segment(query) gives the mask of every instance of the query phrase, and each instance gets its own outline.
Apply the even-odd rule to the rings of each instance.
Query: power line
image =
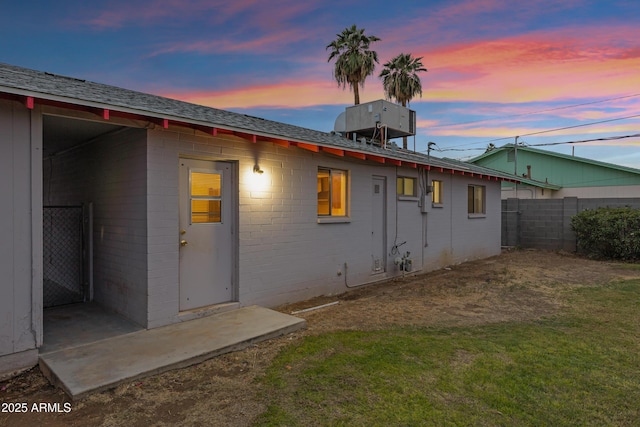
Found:
[[[540,134],[549,133],[570,129],[595,125],[605,123],[622,120],[633,118],[640,117],[640,114],[604,120],[600,121],[569,126],[565,127],[557,128],[534,132],[526,134],[512,136],[499,138],[488,140],[457,145],[452,147],[463,147],[471,145],[489,143],[498,141],[514,139],[516,136],[521,137],[536,135]]]
[[[611,98],[595,101],[558,107],[518,114],[494,117],[494,118],[476,120],[464,122],[451,123],[447,123],[431,126],[433,128],[471,124],[484,122],[518,117],[522,117],[554,111],[573,108],[590,105],[618,100],[640,96],[640,92],[636,94],[634,94]]]
[[[584,140],[570,141],[549,143],[527,144],[526,147],[532,147],[551,146],[569,144],[575,144],[591,142],[616,140],[623,139],[640,137],[640,133],[635,134],[626,135],[606,137],[589,139]],[[486,150],[486,147],[480,147],[478,148],[452,148],[438,149],[438,151],[469,151]]]
[[[517,135],[522,137],[554,132],[564,130],[595,125],[605,123],[627,119],[632,118],[640,117],[640,114],[633,115],[617,118],[605,120],[583,124],[569,126],[541,131],[534,132],[521,135]],[[516,137],[514,136],[512,137],[507,137],[491,140],[485,142],[492,142],[501,140],[512,139]]]
[[[527,146],[533,147],[546,146],[550,146],[568,144],[574,144],[590,142],[605,141],[616,140],[630,138],[640,137],[640,133],[636,134],[611,137],[598,138],[583,140],[576,141],[560,142],[550,143],[528,144]]]

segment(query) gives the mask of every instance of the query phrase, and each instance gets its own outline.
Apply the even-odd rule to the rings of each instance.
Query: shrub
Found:
[[[576,234],[578,249],[581,252],[594,257],[627,260],[640,260],[640,209],[626,208],[601,208],[583,211],[571,218],[571,227]]]

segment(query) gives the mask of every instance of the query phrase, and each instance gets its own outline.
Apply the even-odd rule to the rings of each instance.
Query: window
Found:
[[[485,214],[485,186],[469,185],[468,188],[468,214]]]
[[[397,195],[401,196],[416,197],[416,178],[404,177],[397,177]]]
[[[443,182],[438,180],[433,180],[432,183],[432,203],[435,204],[442,204],[443,202]]]
[[[190,198],[191,220],[191,224],[202,223],[220,223],[222,219],[221,216],[221,206],[222,202],[221,191],[221,184],[222,176],[218,173],[205,173],[192,171],[190,177]]]
[[[317,211],[319,216],[331,216],[346,217],[347,213],[347,171],[334,169],[318,168],[317,179],[317,196],[318,204]]]

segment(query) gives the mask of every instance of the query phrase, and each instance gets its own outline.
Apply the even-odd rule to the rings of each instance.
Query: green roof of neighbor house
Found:
[[[640,170],[632,168],[564,154],[518,145],[509,144],[491,150],[469,161],[470,163],[506,173],[511,173],[518,177],[525,184],[552,189],[567,188],[640,185]],[[529,170],[526,166],[530,166],[530,176],[528,176]]]

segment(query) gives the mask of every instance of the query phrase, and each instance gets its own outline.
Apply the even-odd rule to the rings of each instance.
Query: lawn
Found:
[[[469,425],[480,426],[640,425],[640,360],[640,264],[603,262],[561,253],[523,250],[507,251],[496,257],[473,261],[432,272],[353,289],[341,295],[329,295],[277,308],[286,313],[337,301],[329,307],[302,313],[309,328],[192,366],[123,384],[73,403],[71,413],[0,413],[0,426],[171,426],[175,425],[232,426],[366,425],[375,426]],[[0,402],[61,403],[69,400],[60,389],[51,386],[37,368],[0,383]]]
[[[470,425],[483,426],[506,425],[558,426],[567,425],[638,425],[640,417],[640,281],[636,279],[602,285],[570,288],[563,292],[566,306],[556,314],[540,319],[522,322],[512,321],[465,327],[395,327],[372,331],[340,331],[308,336],[295,345],[285,347],[259,381],[268,408],[257,420],[257,425],[343,425],[347,426],[376,425],[410,426],[421,425]]]

